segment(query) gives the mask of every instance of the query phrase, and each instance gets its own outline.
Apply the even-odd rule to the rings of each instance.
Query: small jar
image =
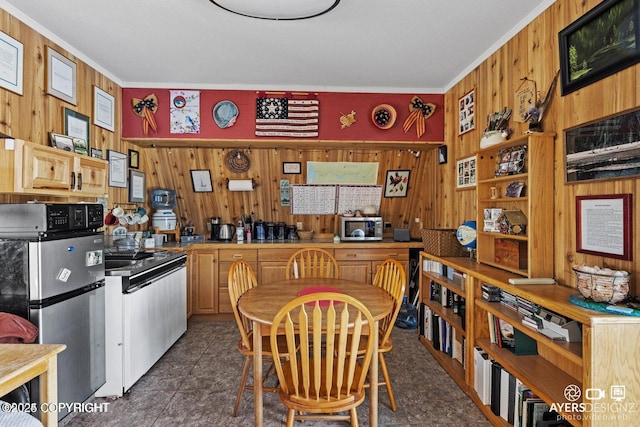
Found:
[[[340,238],[338,233],[335,233],[333,238],[333,242],[336,243],[340,243]]]

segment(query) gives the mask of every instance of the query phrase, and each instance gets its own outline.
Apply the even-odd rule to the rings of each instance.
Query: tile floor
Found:
[[[89,399],[89,402],[108,402],[107,411],[102,413],[71,413],[60,422],[61,427],[126,426],[136,427],[187,426],[253,426],[253,392],[245,393],[238,417],[231,416],[244,358],[237,352],[236,345],[239,335],[234,321],[204,321],[190,320],[186,333],[126,395],[116,400],[100,398]],[[483,414],[444,371],[419,341],[416,330],[403,330],[396,327],[393,332],[394,350],[385,357],[391,374],[398,407],[395,413],[389,409],[386,389],[380,388],[379,426],[491,426]],[[286,412],[275,393],[266,393],[264,397],[264,426],[281,426],[285,424]],[[360,426],[368,426],[368,399],[358,409]],[[307,427],[333,425],[325,422],[296,423]]]

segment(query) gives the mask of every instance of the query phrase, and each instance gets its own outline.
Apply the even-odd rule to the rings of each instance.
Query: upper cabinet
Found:
[[[553,277],[554,271],[553,249],[554,233],[554,133],[535,133],[515,138],[477,151],[477,236],[477,256],[480,263],[491,265],[517,274],[521,276],[534,278]]]
[[[0,152],[0,159],[7,167],[0,171],[0,192],[25,194],[44,195],[59,197],[107,197],[107,178],[108,162],[98,159],[69,152],[51,147],[20,140],[5,140]]]

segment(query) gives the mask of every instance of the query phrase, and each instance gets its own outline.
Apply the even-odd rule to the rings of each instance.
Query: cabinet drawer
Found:
[[[301,248],[291,248],[289,249],[260,249],[258,255],[259,261],[282,262],[287,262],[293,253],[299,250]]]
[[[239,259],[243,259],[247,261],[257,261],[257,250],[243,249],[219,249],[219,262],[233,262]]]
[[[382,248],[378,249],[335,249],[335,258],[339,261],[350,261],[357,260],[361,261],[365,260],[374,261],[381,261],[390,258],[400,261],[405,261],[409,259],[409,250],[405,248]]]

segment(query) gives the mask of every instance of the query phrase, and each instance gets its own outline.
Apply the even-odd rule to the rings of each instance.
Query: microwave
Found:
[[[340,216],[340,237],[342,241],[357,241],[378,240],[382,240],[383,234],[383,221],[381,217],[352,217]]]

